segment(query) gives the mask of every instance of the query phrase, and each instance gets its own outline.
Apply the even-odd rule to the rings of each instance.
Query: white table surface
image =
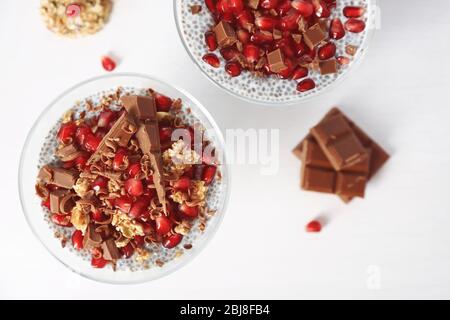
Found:
[[[0,242],[1,253],[0,274],[0,298],[100,298],[149,299],[340,298],[450,298],[450,108],[448,95],[450,87],[450,2],[446,0],[381,0],[382,26],[377,32],[365,61],[339,86],[327,94],[304,104],[277,109],[248,104],[221,91],[200,74],[184,50],[178,37],[169,0],[117,0],[110,23],[97,35],[77,41],[60,39],[44,29],[38,10],[39,1],[1,0],[0,5],[0,82],[2,122],[0,126],[1,147],[0,168],[2,168]],[[146,284],[120,287],[93,282],[72,273],[53,258],[32,234],[25,220],[19,203],[17,181],[18,162],[26,134],[47,104],[65,89],[85,79],[104,73],[99,64],[99,56],[111,50],[123,59],[116,71],[140,72],[158,76],[186,89],[204,103],[222,128],[280,128],[281,156],[279,174],[272,176],[262,176],[257,165],[236,165],[232,167],[232,196],[225,220],[215,238],[193,262],[168,277]],[[392,158],[383,170],[368,186],[367,198],[344,206],[336,197],[299,191],[299,163],[289,151],[316,121],[333,105],[338,105],[391,153]],[[304,224],[318,215],[325,215],[329,222],[321,234],[304,233]]]

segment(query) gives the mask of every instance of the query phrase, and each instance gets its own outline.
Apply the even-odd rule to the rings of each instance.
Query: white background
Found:
[[[304,104],[280,108],[271,108],[248,104],[221,91],[206,79],[193,64],[182,46],[175,27],[171,0],[117,0],[109,25],[100,34],[80,40],[59,39],[44,28],[38,12],[39,1],[0,0],[0,89],[2,121],[0,125],[1,149],[0,294],[1,298],[123,298],[127,299],[214,298],[450,298],[450,130],[449,81],[450,63],[450,0],[381,0],[382,25],[376,34],[366,59],[342,84],[326,95]],[[43,109],[62,91],[83,80],[104,73],[99,63],[101,55],[111,51],[123,59],[117,70],[145,73],[165,79],[188,90],[208,108],[222,129],[233,128],[279,128],[281,137],[280,171],[276,176],[261,176],[257,165],[232,166],[232,194],[228,212],[215,238],[194,261],[174,274],[151,283],[129,286],[112,286],[94,282],[72,273],[53,258],[31,233],[19,204],[17,182],[18,161],[27,132]],[[299,163],[289,152],[332,105],[338,105],[392,154],[391,160],[369,185],[366,198],[344,206],[336,197],[303,192],[299,188]],[[330,220],[321,234],[304,233],[305,223],[320,214]],[[369,285],[376,277],[380,280],[378,289]]]

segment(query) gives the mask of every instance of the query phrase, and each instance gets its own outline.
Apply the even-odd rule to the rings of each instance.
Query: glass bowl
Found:
[[[226,163],[224,141],[219,128],[207,110],[193,97],[183,90],[172,86],[160,80],[145,75],[124,73],[103,76],[87,80],[69,89],[56,98],[44,111],[37,120],[28,135],[22,152],[19,170],[19,188],[21,203],[26,218],[33,232],[51,254],[72,271],[85,277],[102,282],[118,284],[139,283],[156,279],[164,276],[184,266],[196,256],[211,239],[217,230],[223,218],[229,195],[229,171]],[[48,213],[40,206],[40,200],[36,194],[34,187],[39,167],[49,160],[49,155],[54,153],[55,136],[60,119],[76,102],[112,91],[118,88],[122,87],[126,90],[138,90],[146,88],[152,88],[158,92],[173,98],[181,98],[183,102],[183,108],[190,108],[188,121],[200,122],[208,131],[208,138],[223,157],[219,169],[223,177],[215,181],[208,196],[208,207],[218,212],[208,222],[203,234],[194,227],[192,233],[184,238],[182,243],[177,247],[182,254],[170,261],[162,267],[152,266],[147,269],[136,267],[134,272],[130,270],[128,263],[124,268],[114,271],[108,266],[102,269],[96,269],[91,267],[88,254],[79,252],[73,249],[69,239],[64,249],[60,241],[56,239],[54,233],[64,230],[48,222]],[[194,245],[191,250],[180,251],[187,240]],[[161,255],[166,256],[174,255],[173,250],[162,249]]]
[[[377,10],[376,0],[337,0],[337,8],[333,12],[330,19],[339,17],[343,23],[348,19],[343,16],[343,7],[352,5],[366,8],[364,15],[361,19],[365,20],[366,28],[362,33],[354,33],[346,32],[345,38],[334,42],[337,47],[337,56],[346,56],[352,58],[348,65],[340,67],[338,73],[330,75],[321,76],[317,71],[310,71],[308,77],[315,81],[316,87],[312,90],[301,93],[296,90],[297,83],[302,80],[281,80],[273,76],[268,78],[257,77],[248,72],[243,72],[240,76],[232,78],[224,70],[225,60],[217,53],[221,63],[220,68],[213,68],[201,59],[208,52],[203,35],[215,24],[212,15],[202,1],[202,11],[194,16],[191,12],[191,6],[200,2],[196,0],[174,0],[174,15],[179,35],[186,50],[193,61],[208,78],[222,89],[237,97],[249,102],[270,105],[281,105],[299,103],[319,95],[331,89],[345,77],[364,57],[374,30],[376,26]],[[344,52],[347,44],[359,47],[353,58]]]

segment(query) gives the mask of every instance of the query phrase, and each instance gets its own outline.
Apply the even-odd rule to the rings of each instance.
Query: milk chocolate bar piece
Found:
[[[303,36],[304,40],[307,45],[311,50],[313,49],[319,44],[327,38],[326,34],[322,29],[319,23],[317,23],[311,27],[304,32]]]
[[[302,175],[301,179],[302,183],[301,185],[304,190],[320,192],[327,193],[334,193],[335,187],[336,176],[336,172],[331,170],[323,170],[325,169],[311,167],[303,164],[302,169]]]
[[[102,239],[100,234],[95,231],[95,227],[93,224],[89,224],[85,232],[83,240],[83,246],[85,249],[89,249],[97,247],[102,243]]]
[[[137,128],[135,123],[133,119],[125,112],[114,124],[107,134],[104,137],[100,143],[95,153],[91,155],[87,163],[91,164],[99,160],[102,154],[107,153],[109,149],[108,143],[115,143],[120,146],[126,147],[131,138],[135,133]]]
[[[66,195],[67,191],[63,190],[56,190],[51,192],[50,193],[49,197],[50,203],[50,212],[57,214],[60,213],[60,205],[61,201],[64,197]]]
[[[275,73],[278,73],[283,70],[286,69],[286,64],[285,64],[283,55],[281,49],[277,49],[267,54],[267,58],[270,70]]]
[[[62,188],[71,189],[75,185],[77,178],[78,174],[73,171],[61,168],[54,167],[49,165],[45,165],[47,166],[42,167],[38,175],[38,180],[39,180],[45,183],[53,184]]]
[[[121,255],[113,239],[109,239],[104,241],[101,245],[101,246],[103,253],[103,258],[106,260],[112,261],[117,260],[121,258]]]
[[[61,148],[56,151],[56,156],[61,159],[61,161],[67,162],[65,161],[71,161],[77,158],[81,153],[74,144],[70,144]]]
[[[153,152],[160,152],[161,148],[160,143],[159,132],[158,125],[152,124],[141,124],[136,134],[136,137],[138,141],[140,148],[144,154],[150,154]]]
[[[319,69],[321,74],[324,75],[337,73],[338,69],[338,67],[336,59],[329,59],[331,60],[320,61],[319,64]]]
[[[214,28],[214,30],[218,44],[221,48],[228,47],[234,44],[237,40],[236,35],[234,30],[230,25],[230,24],[225,21],[221,20]]]
[[[367,175],[363,174],[346,172],[337,172],[336,190],[336,194],[347,197],[359,197],[364,198],[365,193],[365,189],[367,181]]]
[[[335,115],[321,122],[311,129],[311,133],[319,144],[336,171],[352,166],[364,160],[368,155],[365,149],[350,127],[348,123],[343,117],[342,115]]]
[[[125,109],[128,113],[136,122],[140,120],[145,121],[157,121],[155,98],[152,96],[140,96],[135,95],[131,96],[124,96],[120,98]]]

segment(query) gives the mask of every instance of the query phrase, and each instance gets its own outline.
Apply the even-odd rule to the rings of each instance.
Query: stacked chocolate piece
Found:
[[[364,197],[367,182],[372,178],[385,163],[389,157],[386,151],[337,108],[332,108],[325,116],[296,147],[292,152],[302,161],[301,180],[301,186],[304,190],[336,194],[346,203],[350,202],[355,197]]]

